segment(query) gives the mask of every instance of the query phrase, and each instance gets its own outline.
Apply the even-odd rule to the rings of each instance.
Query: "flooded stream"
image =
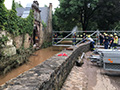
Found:
[[[30,56],[29,61],[28,63],[24,64],[21,66],[15,69],[14,69],[8,73],[4,76],[0,76],[0,85],[4,84],[5,82],[11,79],[16,77],[26,71],[27,71],[32,68],[38,65],[46,60],[59,52],[61,51],[59,51],[53,50],[53,47],[48,47],[50,48],[42,49],[40,50],[35,52],[34,55]]]

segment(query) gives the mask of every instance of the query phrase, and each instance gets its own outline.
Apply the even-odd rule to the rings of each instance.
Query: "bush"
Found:
[[[49,42],[44,42],[41,47],[42,48],[46,48],[51,46],[53,44]]]

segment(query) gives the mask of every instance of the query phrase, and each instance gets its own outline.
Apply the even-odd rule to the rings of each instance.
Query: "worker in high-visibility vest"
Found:
[[[117,48],[118,42],[118,37],[116,33],[114,35],[113,47],[115,50]]]

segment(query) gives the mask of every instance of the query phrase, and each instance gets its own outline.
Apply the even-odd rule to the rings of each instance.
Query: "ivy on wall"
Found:
[[[0,0],[0,29],[5,30],[5,27],[7,23],[8,13],[8,12],[4,4],[4,1],[6,0]]]
[[[9,11],[7,10],[4,4],[4,0],[3,0],[1,1],[0,2],[0,12],[3,12],[1,13],[0,14],[0,29],[4,30],[8,30],[7,31],[15,36],[16,36],[27,33],[30,35],[32,35],[33,31],[34,19],[33,10],[30,10],[30,13],[28,17],[26,18],[22,18],[17,16],[16,6],[14,0],[13,1],[12,5],[12,9]]]
[[[30,10],[30,13],[28,17],[26,18],[22,18],[17,16],[16,6],[14,0],[13,1],[12,5],[12,9],[11,10],[7,10],[4,4],[4,0],[0,0],[0,30],[4,30],[12,34],[13,36],[14,37],[19,35],[23,35],[25,38],[25,34],[28,33],[31,37],[33,32],[34,19],[33,10]],[[30,47],[27,49],[25,49],[23,45],[24,45],[24,41],[23,39],[23,44],[20,49],[17,49],[17,54],[13,56],[0,56],[0,74],[4,74],[11,70],[12,69],[19,66],[28,61],[28,58],[33,51],[34,49],[31,47]],[[3,48],[5,45],[6,41],[8,41],[8,35],[4,36],[2,35],[0,38],[0,48]]]
[[[15,5],[14,0],[13,0],[12,7],[13,8],[9,11],[8,16],[9,17],[7,23],[8,28],[7,26],[7,31],[8,31],[13,34],[15,35],[17,28],[18,28],[17,23],[17,14],[16,16],[17,13],[15,9]]]
[[[33,31],[34,20],[33,11],[34,10],[30,10],[30,14],[29,15],[24,21],[24,26],[23,24],[24,28],[24,33],[29,33],[27,34],[32,35]]]

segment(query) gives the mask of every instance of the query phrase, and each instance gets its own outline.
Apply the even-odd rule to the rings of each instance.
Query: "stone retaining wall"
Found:
[[[61,52],[55,55],[49,59],[42,63],[30,70],[9,81],[4,85],[0,87],[0,90],[5,90],[3,89],[10,90],[60,90],[60,89],[62,86],[64,82],[68,75],[75,63],[75,61],[80,54],[82,54],[82,52],[86,52],[89,51],[90,46],[89,43],[85,43],[83,44],[82,44],[78,47],[73,47],[75,48],[71,51],[72,50],[64,50]],[[62,54],[60,53],[65,53],[69,56],[58,56],[58,54]]]

